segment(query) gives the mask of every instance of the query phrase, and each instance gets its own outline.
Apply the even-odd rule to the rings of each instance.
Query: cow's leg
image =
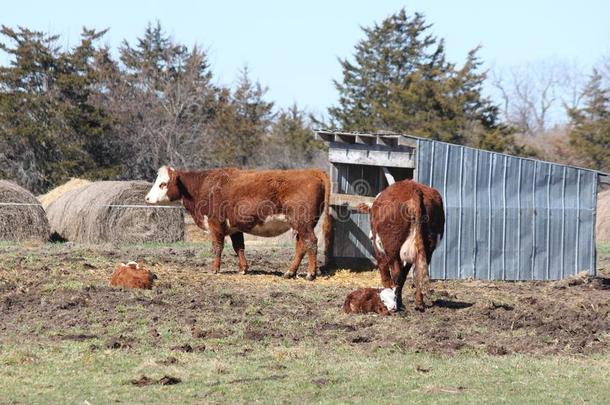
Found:
[[[237,232],[231,235],[230,235],[232,243],[233,248],[239,259],[239,267],[242,274],[246,274],[248,268],[248,264],[245,255],[245,251],[244,234],[241,232]]]
[[[389,268],[390,264],[387,256],[377,253],[377,259],[378,267],[382,284],[384,288],[392,288],[393,284],[392,279]]]
[[[429,282],[428,269],[428,265],[426,257],[423,253],[418,253],[414,266],[414,272],[413,277],[415,281],[415,306],[416,310],[423,311],[424,309],[424,293],[426,290]]]
[[[305,234],[303,238],[304,247],[307,253],[308,257],[308,266],[306,279],[310,281],[314,280],[317,274],[317,238],[313,229],[309,229]]]
[[[288,271],[284,273],[284,278],[290,278],[295,277],[298,269],[303,258],[305,254],[304,244],[302,238],[298,232],[296,238],[295,251],[295,255]]]
[[[396,300],[397,310],[401,310],[405,308],[402,301],[402,292],[410,266],[409,262],[403,268],[399,260],[394,260],[392,264],[392,279],[394,283]]]
[[[225,235],[220,226],[215,226],[210,223],[210,233],[212,240],[212,248],[214,259],[211,270],[213,274],[217,274],[220,268],[222,252],[224,247],[224,241]]]

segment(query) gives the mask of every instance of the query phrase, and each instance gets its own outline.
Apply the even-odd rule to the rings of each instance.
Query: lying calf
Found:
[[[395,291],[390,288],[362,288],[349,294],[344,302],[343,309],[345,313],[377,313],[381,315],[390,315],[390,311],[396,311],[396,300]]]
[[[117,267],[112,275],[110,284],[113,286],[118,286],[130,288],[152,289],[153,283],[157,276],[136,262],[131,261],[126,264],[122,263]]]

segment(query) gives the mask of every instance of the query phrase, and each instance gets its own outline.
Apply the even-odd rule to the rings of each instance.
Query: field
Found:
[[[429,308],[423,314],[413,310],[412,290],[405,288],[406,311],[390,318],[373,315],[346,316],[340,309],[345,296],[358,287],[379,285],[377,273],[338,271],[313,281],[281,279],[293,249],[280,246],[247,248],[253,274],[238,275],[236,259],[227,245],[220,276],[209,274],[210,252],[208,244],[109,246],[84,246],[72,244],[0,244],[0,249],[0,403],[143,403],[160,402],[191,403],[307,403],[372,403],[423,402],[458,403],[521,402],[607,403],[610,380],[610,246],[598,246],[601,278],[578,278],[561,282],[433,282]],[[152,291],[116,289],[107,284],[116,263],[140,259],[159,277]]]

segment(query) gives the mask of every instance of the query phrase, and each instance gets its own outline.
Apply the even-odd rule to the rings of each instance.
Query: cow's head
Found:
[[[179,185],[179,177],[176,171],[172,168],[168,166],[162,166],[158,171],[157,177],[151,189],[146,196],[144,200],[148,203],[153,204],[178,200],[181,196]]]
[[[395,311],[397,308],[397,302],[396,297],[395,288],[385,288],[381,290],[379,294],[382,301],[386,307],[389,311]]]

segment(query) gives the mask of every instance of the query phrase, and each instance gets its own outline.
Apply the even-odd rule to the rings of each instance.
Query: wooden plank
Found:
[[[412,148],[416,148],[417,146],[417,140],[412,138],[404,137],[406,136],[400,136],[402,137],[398,138],[398,145],[400,146],[404,146]]]
[[[330,204],[333,205],[346,206],[350,208],[355,208],[361,203],[373,204],[375,197],[362,196],[358,195],[342,194],[330,194]]]
[[[332,143],[329,152],[329,161],[335,163],[342,163],[356,165],[385,166],[396,167],[415,168],[415,161],[414,150],[406,148],[397,150],[377,146],[357,145],[359,144],[349,145]]]

